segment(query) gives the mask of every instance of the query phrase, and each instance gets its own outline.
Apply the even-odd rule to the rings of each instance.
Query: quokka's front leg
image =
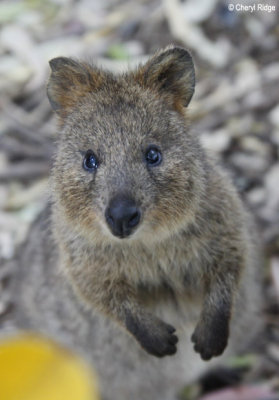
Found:
[[[145,351],[154,356],[162,357],[175,354],[177,349],[176,346],[178,339],[175,334],[175,328],[161,320],[151,313],[147,311],[139,303],[134,292],[126,282],[114,282],[111,286],[111,290],[102,290],[103,295],[102,298],[96,299],[92,299],[96,306],[96,300],[97,300],[99,307],[102,311],[111,317],[129,332],[138,342]]]
[[[237,290],[241,268],[241,264],[235,268],[227,267],[224,263],[213,275],[211,279],[206,282],[207,289],[201,314],[198,322],[191,339],[194,344],[194,348],[201,356],[202,360],[207,360],[222,354],[227,346],[229,337],[229,328],[233,305],[234,294]]]
[[[209,295],[205,301],[203,309],[199,321],[191,338],[191,339],[194,344],[194,348],[201,356],[202,360],[208,360],[215,356],[221,355],[227,346],[229,335],[229,327],[231,312],[231,299],[227,298],[223,298],[212,304],[212,296]]]
[[[150,313],[147,312],[142,309],[132,310],[131,309],[125,311],[125,325],[127,329],[137,340],[146,351],[154,356],[161,357],[168,355],[172,355],[176,353],[176,346],[178,339],[174,333],[176,328],[166,323]]]

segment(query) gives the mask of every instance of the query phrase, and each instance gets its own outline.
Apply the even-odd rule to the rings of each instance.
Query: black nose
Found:
[[[129,198],[119,197],[114,197],[111,201],[105,213],[106,220],[110,228],[112,233],[116,236],[123,238],[129,236],[132,232],[134,228],[138,225],[141,217],[141,213],[133,200]]]

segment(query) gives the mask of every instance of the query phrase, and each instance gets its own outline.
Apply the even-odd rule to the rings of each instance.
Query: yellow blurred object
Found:
[[[34,335],[27,334],[0,341],[0,396],[1,400],[99,400],[97,385],[97,381],[93,373],[87,365],[78,357],[50,341]]]

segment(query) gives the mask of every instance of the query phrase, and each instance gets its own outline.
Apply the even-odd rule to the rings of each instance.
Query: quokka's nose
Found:
[[[114,235],[119,237],[124,238],[130,235],[135,227],[139,224],[141,216],[141,212],[133,200],[129,198],[119,197],[114,197],[111,201],[105,213],[106,220],[109,226],[111,231]]]

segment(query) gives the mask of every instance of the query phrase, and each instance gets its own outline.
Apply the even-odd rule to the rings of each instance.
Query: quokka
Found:
[[[14,287],[17,326],[44,333],[83,354],[97,370],[103,400],[172,400],[182,386],[218,361],[216,356],[233,354],[246,348],[257,330],[260,299],[258,263],[250,220],[230,180],[203,148],[197,135],[189,129],[187,110],[195,89],[195,75],[192,57],[184,48],[169,47],[160,51],[135,70],[119,75],[115,75],[88,63],[62,57],[50,60],[51,73],[47,88],[48,99],[59,119],[57,146],[50,184],[51,194],[49,203],[32,228],[26,244],[22,247],[17,260],[18,266]]]

